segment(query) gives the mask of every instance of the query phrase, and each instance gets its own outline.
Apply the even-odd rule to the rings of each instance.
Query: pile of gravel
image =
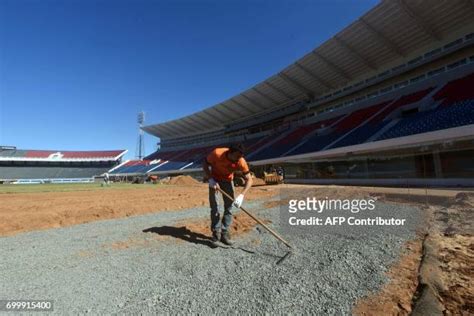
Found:
[[[385,273],[390,264],[397,258],[405,241],[413,237],[410,233],[394,235],[368,234],[358,239],[336,234],[307,234],[300,236],[285,236],[296,248],[295,253],[279,265],[275,264],[286,252],[287,248],[259,227],[238,238],[233,248],[211,248],[206,240],[198,239],[191,242],[179,238],[159,236],[157,227],[171,226],[188,218],[208,218],[207,206],[182,211],[168,212],[82,224],[77,226],[27,233],[0,239],[0,246],[2,250],[0,276],[1,282],[0,297],[11,299],[54,299],[55,314],[95,313],[203,313],[278,313],[349,314],[356,299],[378,289],[386,280]],[[257,210],[258,216],[271,220],[273,228],[278,230],[279,212],[277,208],[262,210],[263,203],[257,201],[246,204],[249,209]],[[377,203],[388,213],[419,216],[419,210],[408,206]]]

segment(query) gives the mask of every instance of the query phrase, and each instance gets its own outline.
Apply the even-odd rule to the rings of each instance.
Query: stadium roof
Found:
[[[143,131],[164,139],[204,133],[222,129],[231,122],[249,117],[303,100],[310,100],[347,84],[368,73],[380,71],[394,61],[406,58],[415,51],[444,40],[447,36],[474,23],[474,2],[469,0],[449,1],[423,1],[387,0],[382,1],[361,17],[321,45],[278,73],[245,91],[209,108],[181,118],[158,124],[143,127]]]

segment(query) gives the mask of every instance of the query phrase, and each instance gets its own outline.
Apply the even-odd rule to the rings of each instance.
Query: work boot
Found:
[[[233,245],[233,242],[231,241],[230,234],[228,231],[223,231],[222,233],[221,240],[223,243],[230,246]]]
[[[212,233],[212,237],[211,241],[214,243],[218,242],[221,238],[221,233],[218,231],[213,231]]]

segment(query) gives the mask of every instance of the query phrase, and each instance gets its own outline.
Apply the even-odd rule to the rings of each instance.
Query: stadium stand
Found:
[[[282,138],[261,150],[254,155],[252,153],[248,154],[249,159],[254,160],[266,159],[274,157],[278,157],[288,152],[293,148],[299,144],[309,135],[315,131],[322,129],[326,127],[330,127],[332,124],[340,119],[340,117],[335,118],[317,122],[299,127],[293,130]],[[313,137],[307,139],[307,141],[311,141],[312,138],[317,138],[318,134]],[[269,138],[276,138],[273,135]]]
[[[334,142],[330,147],[331,148],[340,147],[358,144],[362,143],[366,141],[374,134],[381,130],[385,126],[390,122],[385,120],[386,114],[391,112],[389,109],[393,101],[389,101],[374,106],[381,109],[376,113],[371,117],[370,117],[358,127],[354,128],[341,139]]]
[[[470,100],[459,101],[454,104],[450,104],[450,106],[439,109],[438,108],[431,110],[418,113],[410,117],[404,118],[399,121],[390,129],[377,138],[377,140],[400,137],[404,136],[411,135],[460,126],[474,124],[474,99],[468,99]]]
[[[474,99],[474,73],[465,77],[452,81],[447,84],[439,91],[434,95],[433,100],[443,100],[441,106],[448,106],[458,101],[466,100],[470,99]]]
[[[335,142],[330,148],[340,147],[363,143],[368,140],[370,136],[375,134],[391,122],[388,118],[394,111],[402,107],[419,101],[434,89],[432,88],[421,90],[402,97],[394,102],[387,102],[374,107],[383,109],[371,117],[367,115],[368,119],[361,124],[357,128],[353,128],[345,137],[340,140]]]
[[[180,170],[184,168],[188,165],[192,163],[193,162],[184,162],[174,161],[171,161],[167,162],[152,171],[165,171],[176,170]]]
[[[0,181],[23,183],[54,181],[62,181],[73,180],[77,182],[88,182],[95,176],[101,175],[120,163],[122,156],[128,151],[124,150],[100,151],[82,151],[40,150],[24,150],[9,146],[0,146]]]
[[[30,166],[0,166],[1,176],[1,180],[6,180],[8,179],[13,180],[36,179],[40,180],[61,179],[93,178],[93,176],[102,174],[108,171],[109,166],[95,167],[78,167],[74,166],[64,167],[31,166]]]
[[[442,151],[457,151],[462,158],[470,152],[474,135],[473,118],[474,88],[474,12],[468,3],[454,2],[443,2],[431,7],[427,2],[382,1],[356,21],[315,49],[278,73],[253,87],[216,105],[182,118],[144,127],[143,131],[160,138],[160,149],[145,159],[160,160],[160,165],[147,173],[166,174],[189,172],[199,172],[202,160],[212,148],[237,143],[244,143],[247,159],[253,167],[281,164],[293,171],[294,178],[349,177],[377,178],[384,177],[399,178],[405,176],[416,178],[422,176],[443,177],[443,170],[453,178],[455,172],[448,172],[448,165],[441,159],[455,160],[455,156]],[[350,162],[356,158],[365,161],[366,167]],[[470,170],[465,161],[459,159],[460,169]],[[426,160],[433,169],[428,172],[421,166]],[[424,26],[424,21],[429,21],[429,27]],[[329,172],[319,170],[328,167]],[[468,172],[456,176],[465,177]]]
[[[365,142],[389,125],[390,128],[378,137],[370,139],[373,141],[410,135],[441,129],[473,124],[473,102],[468,99],[453,105],[451,100],[458,100],[460,97],[452,98],[450,92],[470,79],[473,75],[469,75],[464,78],[457,79],[447,84],[434,95],[429,101],[434,104],[442,99],[443,103],[436,108],[418,112],[408,117],[400,118],[403,108],[417,103],[434,91],[434,87],[425,88],[402,96],[394,100],[389,100],[362,108],[345,114],[295,127],[285,131],[243,141],[244,146],[247,150],[248,161],[256,161],[280,157],[320,151],[326,149],[353,145]],[[204,146],[195,148],[165,152],[159,151],[151,155],[146,159],[162,159],[163,163],[157,167],[144,172],[159,172],[174,171],[199,168],[205,156],[214,146]],[[223,143],[216,146],[224,146],[228,144]],[[441,87],[445,83],[440,83]],[[450,103],[445,102],[450,99]],[[390,126],[390,122],[395,124]]]
[[[0,150],[0,157],[8,157],[31,158],[46,158],[83,159],[101,158],[108,159],[114,159],[117,157],[122,155],[123,150],[109,151],[71,151],[31,150],[26,150],[10,149],[8,150]]]
[[[118,166],[114,168],[109,171],[110,175],[131,174],[142,174],[152,170],[159,166],[159,160],[152,161],[148,160],[129,160]]]

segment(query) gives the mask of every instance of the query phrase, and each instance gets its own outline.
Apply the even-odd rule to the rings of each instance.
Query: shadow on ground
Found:
[[[194,232],[190,230],[184,226],[180,227],[166,226],[161,226],[159,227],[154,227],[148,228],[143,230],[144,233],[155,233],[162,236],[168,236],[180,239],[189,242],[196,244],[204,245],[213,248],[217,247],[211,242],[211,238],[203,234]]]
[[[179,227],[169,226],[162,226],[158,227],[153,227],[145,229],[141,232],[148,233],[155,233],[162,236],[168,236],[172,237],[196,244],[207,246],[214,249],[218,248],[234,250],[240,250],[250,254],[255,254],[256,251],[242,247],[238,246],[229,246],[223,245],[219,243],[216,244],[211,241],[211,237],[203,234],[194,232],[190,230],[184,226]],[[291,253],[288,252],[283,256],[261,252],[259,251],[261,255],[270,257],[278,259],[277,264],[279,264],[285,260]]]

